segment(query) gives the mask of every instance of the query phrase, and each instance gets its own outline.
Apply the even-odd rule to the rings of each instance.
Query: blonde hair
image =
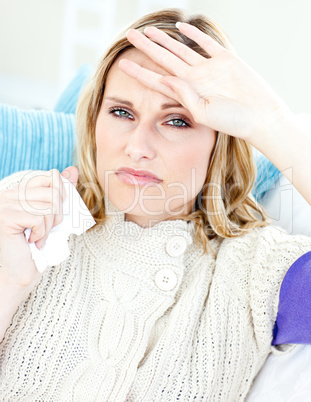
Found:
[[[195,206],[190,214],[173,217],[169,219],[180,219],[188,221],[194,221],[196,230],[196,240],[201,242],[206,253],[209,245],[208,240],[216,236],[224,238],[237,237],[254,228],[267,225],[265,212],[255,201],[250,193],[256,177],[256,169],[253,159],[251,146],[243,140],[218,132],[217,138],[203,187],[197,197]],[[95,130],[97,117],[100,110],[108,73],[113,63],[120,54],[133,46],[127,39],[125,29],[108,49],[100,61],[96,72],[84,90],[78,102],[76,127],[77,135],[76,157],[79,174],[78,190],[97,223],[103,223],[105,219],[105,207],[103,199],[104,194],[97,178]],[[219,25],[210,19],[202,15],[187,16],[184,12],[178,9],[163,9],[140,18],[129,27],[138,30],[143,33],[146,26],[155,26],[173,38],[186,45],[206,58],[211,57],[194,42],[180,33],[175,25],[177,21],[186,22],[193,25],[210,36],[227,49],[232,49],[227,37]]]

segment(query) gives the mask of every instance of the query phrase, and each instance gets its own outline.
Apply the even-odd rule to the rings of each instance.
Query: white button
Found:
[[[172,290],[176,285],[178,280],[177,276],[174,271],[170,270],[172,269],[165,268],[158,271],[155,276],[155,282],[157,286],[160,290],[167,291]]]
[[[166,246],[166,250],[169,255],[173,257],[176,257],[182,255],[185,251],[187,247],[187,240],[182,236],[174,236],[167,242]]]

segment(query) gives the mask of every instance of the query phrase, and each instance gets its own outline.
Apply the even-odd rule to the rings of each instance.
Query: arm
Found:
[[[311,206],[311,160],[310,156],[311,146],[311,116],[297,115],[290,113],[284,115],[278,115],[275,120],[269,124],[260,132],[262,136],[264,132],[264,140],[258,141],[252,144],[258,149],[275,165],[294,186]]]
[[[65,195],[65,188],[57,170],[53,170],[49,172],[33,172],[30,177],[23,172],[13,175],[0,182],[0,248],[1,256],[0,279],[0,343],[19,305],[25,300],[41,278],[42,274],[38,271],[32,258],[30,248],[24,234],[25,228],[31,228],[30,243],[35,243],[38,248],[42,247],[52,227],[58,225],[63,219],[62,205]],[[61,173],[76,185],[79,171],[74,167],[70,167]]]

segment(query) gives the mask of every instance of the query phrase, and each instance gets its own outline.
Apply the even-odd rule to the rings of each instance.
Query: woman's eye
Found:
[[[188,127],[189,125],[185,120],[178,118],[174,118],[176,119],[171,119],[171,120],[167,122],[167,124],[177,128],[181,128]]]
[[[129,118],[131,119],[133,118],[130,113],[123,109],[117,108],[118,109],[114,108],[115,109],[112,109],[108,112],[110,113],[117,117],[125,118]]]

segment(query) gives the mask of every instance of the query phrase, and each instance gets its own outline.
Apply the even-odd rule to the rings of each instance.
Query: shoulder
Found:
[[[225,239],[222,243],[217,258],[243,261],[245,265],[250,265],[254,267],[254,264],[262,266],[271,264],[281,266],[288,269],[295,260],[305,253],[311,250],[311,237],[300,235],[290,235],[280,228],[271,225],[263,228],[258,228],[248,231],[245,235],[232,239]]]
[[[250,231],[244,235],[233,239],[225,239],[222,243],[217,258],[217,265],[226,270],[226,275],[230,274],[230,279],[238,278],[242,276],[247,279],[247,286],[261,286],[274,285],[278,287],[288,269],[301,256],[311,250],[311,238],[303,235],[292,235],[288,234],[278,227],[272,226],[268,226],[263,228],[257,228]]]

